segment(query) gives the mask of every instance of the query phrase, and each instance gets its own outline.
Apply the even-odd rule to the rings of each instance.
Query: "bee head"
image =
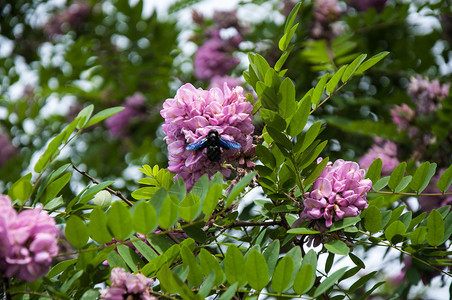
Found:
[[[219,137],[219,133],[214,129],[213,129],[209,131],[207,137],[214,137],[218,138]]]

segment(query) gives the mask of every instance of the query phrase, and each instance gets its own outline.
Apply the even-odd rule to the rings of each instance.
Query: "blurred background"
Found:
[[[222,86],[225,81],[231,86],[242,85],[248,93],[254,94],[244,80],[241,73],[248,68],[247,53],[258,52],[273,66],[280,55],[278,42],[283,32],[285,18],[297,2],[290,0],[215,1],[211,0],[144,1],[97,0],[55,1],[0,0],[0,193],[4,193],[15,180],[33,170],[34,165],[50,139],[60,132],[86,106],[94,104],[95,112],[114,106],[124,106],[124,111],[91,128],[64,149],[54,167],[71,163],[101,181],[115,180],[113,187],[128,195],[138,187],[137,181],[141,176],[138,170],[143,164],[167,166],[167,150],[161,126],[163,121],[159,113],[165,100],[173,97],[180,86],[187,82],[204,89]],[[330,141],[321,156],[358,161],[365,168],[378,156],[383,159],[383,172],[390,173],[399,162],[408,161],[408,173],[424,161],[436,162],[440,171],[452,164],[452,100],[449,94],[452,69],[452,1],[352,0],[305,0],[298,16],[300,25],[295,33],[292,52],[283,67],[296,85],[298,100],[327,72],[331,74],[364,52],[370,57],[383,51],[390,51],[389,55],[364,75],[354,79],[312,116],[307,126],[318,120],[326,121],[327,129],[321,134]],[[410,202],[413,210],[429,210],[451,202],[450,196],[416,198]],[[66,200],[73,198],[89,181],[75,173],[69,186],[63,191]],[[420,272],[411,279],[413,285],[437,275]],[[257,114],[254,119],[257,136],[263,127]],[[385,204],[389,207],[396,201],[396,197]],[[436,192],[433,185],[425,191]]]

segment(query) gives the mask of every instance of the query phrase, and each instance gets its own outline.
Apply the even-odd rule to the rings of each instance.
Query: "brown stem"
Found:
[[[133,203],[129,200],[119,191],[112,190],[111,188],[107,187],[106,186],[105,190],[118,197],[130,206],[133,206]],[[84,176],[90,179],[93,183],[97,184],[101,183],[98,180],[88,174],[87,172],[79,170],[75,165],[72,165],[73,169],[75,170]]]

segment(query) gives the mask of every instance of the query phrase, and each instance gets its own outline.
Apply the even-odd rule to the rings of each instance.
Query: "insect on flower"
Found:
[[[210,130],[206,137],[198,141],[192,143],[186,146],[186,150],[202,150],[207,147],[207,156],[209,160],[215,162],[220,160],[221,152],[221,148],[228,149],[239,149],[242,147],[239,143],[222,138],[216,130]]]

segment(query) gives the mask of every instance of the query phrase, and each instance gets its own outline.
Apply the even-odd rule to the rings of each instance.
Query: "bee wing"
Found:
[[[189,145],[186,146],[186,150],[195,150],[199,149],[204,148],[205,144],[208,141],[206,140],[208,139],[204,138],[200,140],[189,144]]]
[[[242,147],[241,144],[238,143],[233,141],[230,141],[220,137],[220,146],[224,148],[225,149],[240,149]]]

